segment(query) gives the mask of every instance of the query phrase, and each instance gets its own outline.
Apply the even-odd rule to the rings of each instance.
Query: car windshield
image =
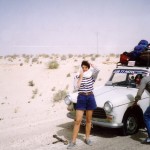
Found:
[[[112,75],[109,80],[106,84],[106,86],[119,86],[126,87],[137,88],[139,85],[142,78],[148,74],[148,71],[144,70],[127,69],[126,69],[115,69],[112,74]]]

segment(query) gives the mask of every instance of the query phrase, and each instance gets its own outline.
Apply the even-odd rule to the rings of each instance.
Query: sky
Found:
[[[150,42],[150,0],[0,0],[0,55],[15,54],[20,54],[27,53],[25,54],[54,53],[100,53],[98,54],[117,53],[115,54],[121,53],[125,51],[129,51],[133,50],[140,40],[145,39]]]

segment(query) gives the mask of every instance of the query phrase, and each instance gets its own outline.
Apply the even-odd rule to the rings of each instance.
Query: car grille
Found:
[[[92,117],[97,118],[106,119],[107,118],[106,115],[105,110],[102,108],[98,107],[94,110],[93,115]],[[76,111],[76,104],[74,102],[74,108]],[[85,111],[84,114],[85,115],[86,115]]]

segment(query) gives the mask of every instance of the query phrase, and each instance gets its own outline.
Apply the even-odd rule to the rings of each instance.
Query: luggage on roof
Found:
[[[128,61],[135,61],[135,65],[138,66],[144,66],[142,65],[146,66],[148,65],[149,67],[150,57],[150,43],[149,45],[147,40],[142,40],[137,44],[139,45],[135,46],[133,51],[129,52],[123,52],[120,56],[120,63],[123,65],[128,65]]]

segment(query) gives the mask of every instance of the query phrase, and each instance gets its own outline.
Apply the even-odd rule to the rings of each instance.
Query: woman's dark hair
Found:
[[[83,65],[88,67],[89,70],[90,66],[90,65],[88,61],[82,61],[81,66],[82,68]]]

